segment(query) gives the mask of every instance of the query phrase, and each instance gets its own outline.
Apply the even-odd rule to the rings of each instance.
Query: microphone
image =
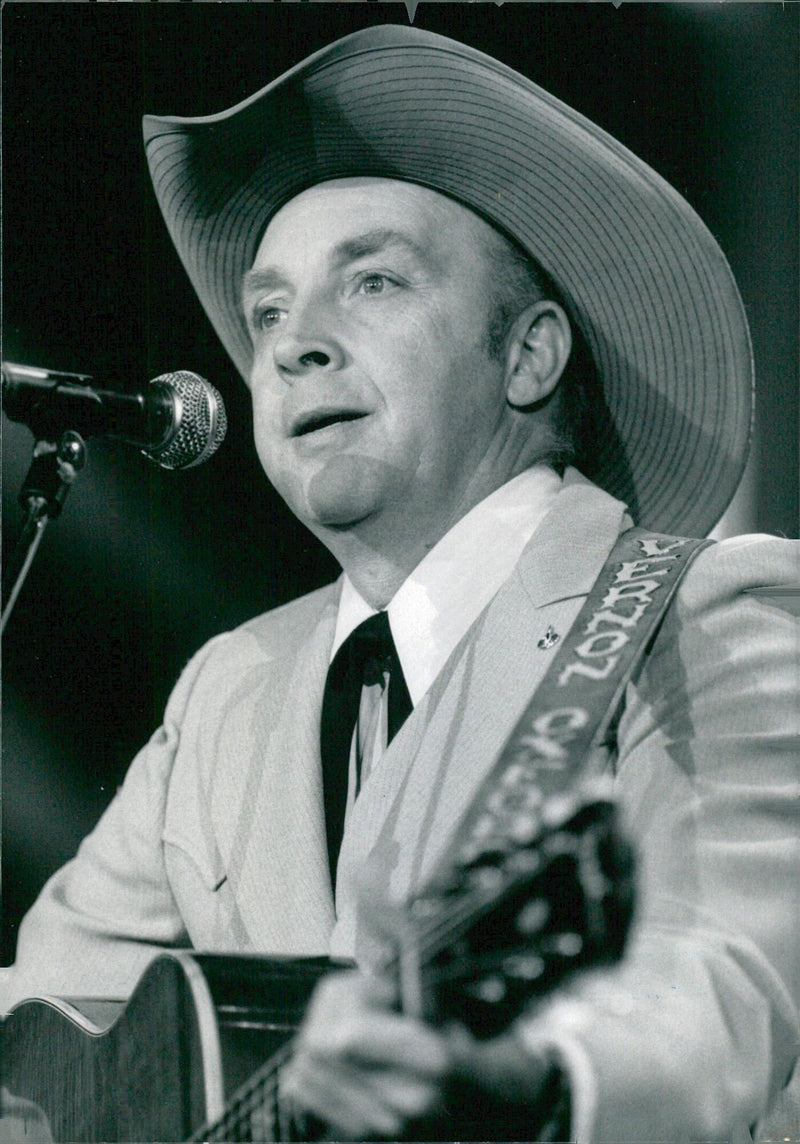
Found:
[[[178,371],[164,374],[152,380],[145,393],[131,394],[93,388],[91,376],[60,372],[7,362],[1,362],[3,408],[10,419],[27,425],[39,440],[58,441],[64,431],[71,429],[85,436],[106,435],[136,446],[148,457],[166,469],[184,469],[203,463],[219,448],[227,429],[227,417],[221,396],[213,385],[192,371]]]

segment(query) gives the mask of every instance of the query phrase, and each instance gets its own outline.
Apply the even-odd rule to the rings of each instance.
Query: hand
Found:
[[[438,1110],[450,1060],[443,1037],[422,1023],[394,1012],[395,991],[385,982],[350,972],[328,976],[317,986],[296,1043],[295,1054],[281,1081],[282,1099],[330,1124],[345,1140],[399,1138],[406,1123]]]
[[[298,1038],[295,1056],[282,1081],[282,1099],[328,1123],[340,1138],[352,1140],[401,1139],[411,1124],[425,1125],[428,1132],[435,1123],[433,1139],[532,1139],[541,1118],[541,1095],[553,1076],[549,1063],[525,1050],[511,1033],[481,1044],[460,1026],[436,1029],[394,1011],[395,989],[385,982],[355,973],[328,976],[317,987]]]

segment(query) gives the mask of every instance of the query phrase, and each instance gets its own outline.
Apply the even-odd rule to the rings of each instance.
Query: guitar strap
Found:
[[[504,850],[513,842],[527,843],[545,827],[560,825],[587,796],[587,782],[580,777],[595,750],[611,746],[627,683],[639,665],[689,564],[711,541],[668,536],[633,527],[620,536],[564,641],[457,831],[439,868],[444,871],[466,864],[488,849]],[[607,782],[598,784],[597,797],[608,796]],[[541,644],[557,637],[549,630]]]

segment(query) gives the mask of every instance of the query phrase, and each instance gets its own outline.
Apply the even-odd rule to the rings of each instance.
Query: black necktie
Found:
[[[388,674],[388,744],[400,728],[411,710],[412,705],[392,637],[387,612],[379,612],[361,623],[344,642],[336,654],[329,669],[324,692],[321,719],[321,748],[328,851],[332,883],[335,887],[336,869],[343,832],[348,790],[348,776],[351,745],[358,717],[362,686],[385,682]]]

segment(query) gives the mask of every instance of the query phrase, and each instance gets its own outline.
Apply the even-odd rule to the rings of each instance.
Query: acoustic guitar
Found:
[[[178,951],[159,956],[145,972],[127,1004],[62,1002],[47,998],[22,1002],[7,1018],[2,1031],[2,1090],[4,1101],[0,1140],[109,1141],[276,1141],[296,1139],[295,1128],[280,1099],[280,1073],[291,1054],[291,1039],[318,978],[337,966],[326,959],[263,958]],[[617,828],[613,803],[600,799],[581,804],[574,800],[562,823],[538,831],[535,839],[484,850],[453,869],[410,902],[390,924],[384,972],[395,976],[402,1007],[434,1023],[462,1021],[480,1038],[501,1032],[525,1007],[534,1005],[573,975],[615,962],[622,954],[632,912],[632,854]],[[11,1135],[27,1122],[28,1134]]]

